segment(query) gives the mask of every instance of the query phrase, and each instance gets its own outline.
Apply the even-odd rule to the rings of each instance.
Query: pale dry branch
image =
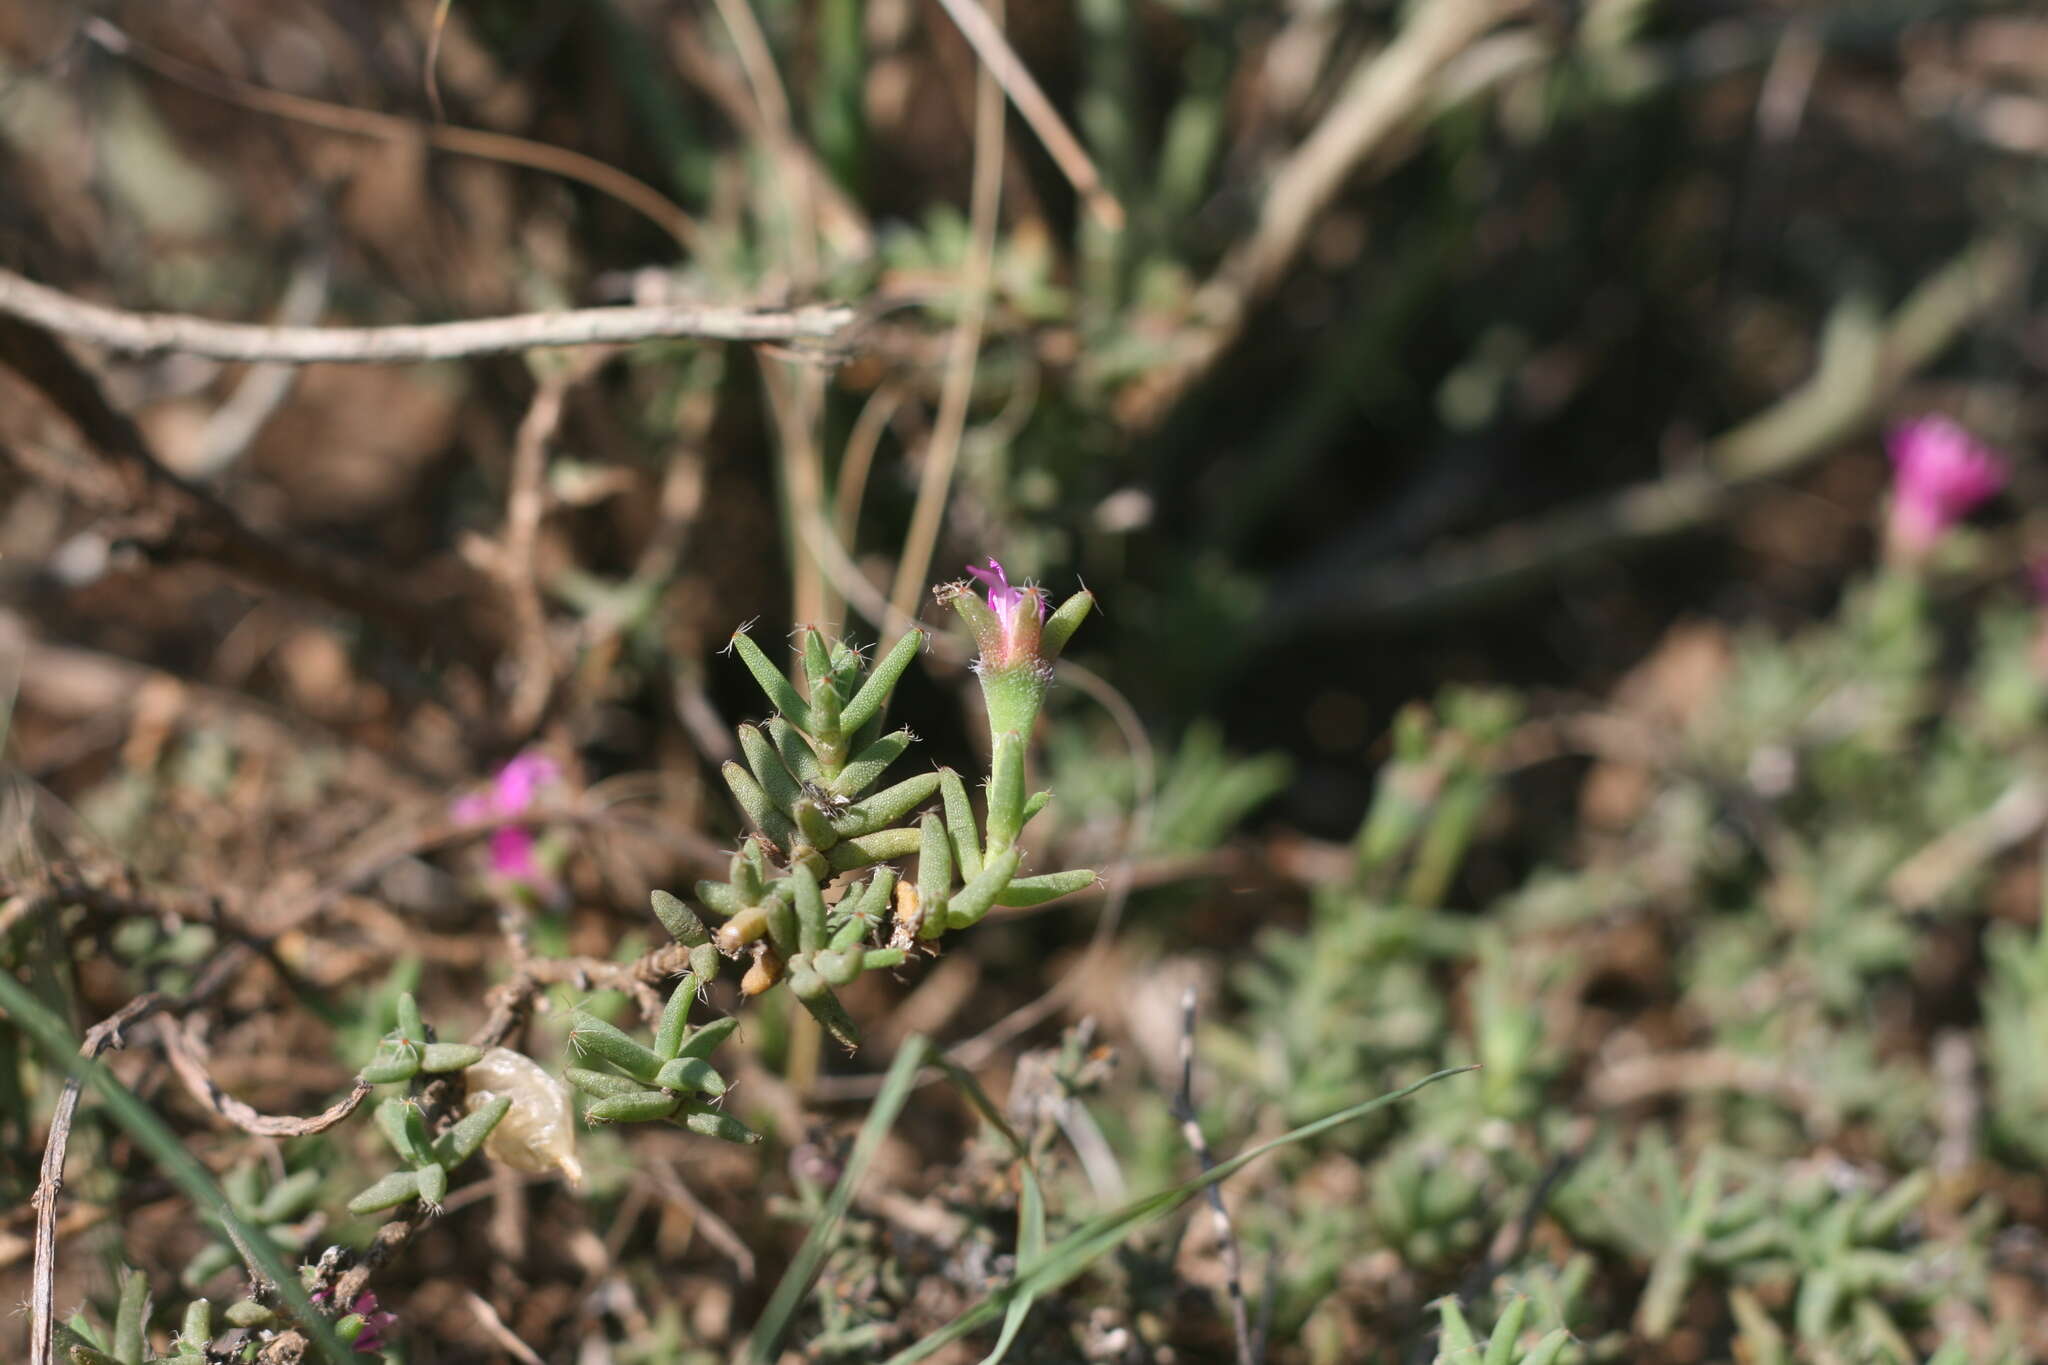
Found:
[[[1120,231],[1125,223],[1125,212],[1115,195],[1103,184],[1093,162],[991,17],[976,0],[939,0],[943,8],[1064,175],[1102,226]]]
[[[354,1113],[373,1089],[372,1084],[358,1076],[350,1092],[325,1110],[308,1118],[263,1115],[246,1103],[225,1092],[206,1070],[204,1053],[197,1039],[175,1020],[160,1020],[157,1030],[167,1058],[186,1089],[197,1102],[225,1121],[253,1135],[279,1138],[304,1136],[325,1131]]]
[[[176,352],[221,360],[293,364],[397,364],[456,359],[532,349],[682,339],[831,347],[845,342],[858,314],[845,305],[812,305],[783,310],[711,305],[601,307],[432,324],[359,327],[286,327],[224,322],[189,315],[130,312],[94,304],[0,269],[0,311],[71,339],[90,342],[119,352],[149,355]]]

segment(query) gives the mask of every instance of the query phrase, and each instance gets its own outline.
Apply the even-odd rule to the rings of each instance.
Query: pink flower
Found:
[[[541,755],[526,752],[507,762],[499,771],[488,791],[471,793],[450,804],[451,818],[466,825],[517,818],[533,806],[540,790],[558,780],[559,770],[553,761]],[[492,872],[543,892],[552,888],[535,857],[535,835],[522,825],[503,824],[493,832],[490,843]]]
[[[363,1327],[352,1344],[358,1353],[376,1352],[383,1345],[383,1333],[396,1326],[397,1316],[389,1311],[379,1311],[377,1298],[374,1292],[366,1292],[357,1297],[352,1310],[365,1318]]]
[[[1888,545],[1894,554],[1909,563],[1924,559],[1945,532],[1978,505],[2002,489],[2007,481],[2007,461],[1949,418],[1932,413],[1897,425],[1888,435],[1887,447],[1895,468],[1895,481],[1887,534]]]
[[[351,1344],[354,1352],[366,1354],[377,1352],[384,1344],[383,1333],[396,1326],[397,1317],[394,1313],[379,1311],[377,1295],[373,1292],[367,1291],[357,1296],[351,1308],[351,1313],[362,1317],[364,1321]],[[320,1290],[311,1296],[313,1303],[324,1304],[330,1297],[328,1290]]]
[[[984,629],[977,631],[982,668],[1001,670],[1026,661],[1036,662],[1042,624],[1047,610],[1043,590],[1030,586],[1011,586],[1002,565],[991,556],[986,570],[968,566],[967,573],[987,589],[987,605],[994,618],[994,630]]]

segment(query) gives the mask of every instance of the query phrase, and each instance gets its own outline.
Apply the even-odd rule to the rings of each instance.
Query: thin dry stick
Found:
[[[812,201],[813,182],[809,163],[795,132],[788,95],[775,66],[773,53],[748,0],[713,0],[733,43],[760,118],[760,125],[782,172],[775,177],[776,188],[785,197],[792,282],[798,290],[806,290],[818,279],[817,214]]]
[[[587,365],[548,368],[542,376],[516,434],[507,494],[504,532],[496,545],[473,543],[472,551],[488,561],[487,567],[507,595],[517,639],[518,674],[506,703],[502,731],[507,737],[527,737],[539,723],[557,681],[535,562],[539,531],[546,508],[546,449],[560,425],[568,392],[595,367]]]
[[[461,358],[542,348],[678,339],[834,346],[843,343],[858,314],[848,306],[816,305],[780,310],[743,307],[667,305],[579,309],[434,324],[367,327],[284,327],[221,322],[189,315],[129,312],[94,304],[0,269],[0,311],[68,337],[135,354],[187,353],[220,360],[285,363],[397,364]]]
[[[1218,1185],[1213,1183],[1206,1188],[1221,1256],[1224,1264],[1239,1365],[1258,1365],[1258,1354],[1243,1290],[1241,1256],[1232,1221]],[[1198,1121],[1192,1095],[1197,998],[1194,986],[1185,988],[1182,998],[1183,1031],[1180,1043],[1181,1076],[1173,1110],[1181,1125],[1183,1137],[1196,1156],[1202,1173],[1207,1174],[1216,1165]]]
[[[886,382],[879,386],[863,406],[848,434],[841,456],[834,492],[833,524],[840,544],[850,549],[857,541],[860,510],[871,469],[884,432],[900,407],[904,397],[902,388]]]
[[[981,60],[984,69],[993,75],[1058,167],[1100,223],[1109,230],[1120,231],[1125,223],[1125,212],[1115,195],[1104,185],[1092,161],[1001,32],[999,12],[994,18],[975,0],[940,0],[941,5]]]
[[[248,1133],[269,1137],[300,1137],[324,1131],[352,1115],[374,1088],[359,1076],[348,1094],[322,1112],[307,1118],[267,1116],[225,1092],[206,1071],[204,1054],[196,1038],[175,1020],[160,1020],[157,1032],[168,1060],[190,1095],[210,1112]]]
[[[582,183],[640,212],[667,232],[686,253],[695,254],[702,235],[690,215],[648,184],[598,160],[571,150],[505,134],[417,121],[274,91],[201,68],[135,42],[124,30],[96,16],[83,24],[82,34],[100,47],[199,94],[339,134],[397,142],[421,141],[442,151],[533,169]]]
[[[30,1365],[50,1365],[53,1360],[54,1309],[54,1276],[56,1241],[56,1206],[62,1187],[62,1172],[83,1081],[75,1074],[66,1080],[52,1114],[37,1186],[30,1200],[36,1212],[35,1240],[30,1303]],[[109,1048],[122,1046],[121,1030],[152,1013],[163,1001],[154,992],[133,999],[114,1015],[89,1030],[79,1052],[94,1060]]]
[[[952,334],[936,424],[924,460],[918,495],[891,593],[891,605],[901,614],[912,615],[924,591],[964,432],[992,283],[994,244],[1000,206],[1004,138],[1002,98],[994,65],[985,60],[977,77],[969,244],[960,277],[960,313]],[[1000,22],[1002,0],[996,0],[996,21],[975,10],[984,22]]]
[[[30,1309],[30,1365],[50,1365],[53,1359],[56,1204],[62,1189],[62,1173],[82,1083],[75,1074],[66,1081],[52,1115],[37,1184],[30,1201],[37,1212]],[[124,1045],[123,1032],[165,1008],[191,1008],[208,1000],[226,984],[249,954],[247,946],[239,941],[216,955],[200,973],[183,997],[167,997],[152,991],[136,997],[88,1031],[79,1050],[89,1060]]]

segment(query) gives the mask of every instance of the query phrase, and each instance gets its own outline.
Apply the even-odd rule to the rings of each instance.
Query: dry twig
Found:
[[[939,0],[988,71],[1001,86],[1064,175],[1103,227],[1120,231],[1125,223],[1125,212],[1114,194],[1104,185],[1092,161],[993,20],[976,0]]]
[[[1243,1289],[1241,1256],[1232,1221],[1218,1185],[1213,1183],[1207,1187],[1206,1198],[1211,1207],[1220,1254],[1224,1265],[1239,1365],[1258,1365],[1263,1345],[1254,1339]],[[1182,1033],[1179,1046],[1180,1080],[1173,1107],[1184,1138],[1197,1159],[1202,1173],[1207,1174],[1216,1164],[1199,1124],[1192,1096],[1197,990],[1190,984],[1182,995]]]
[[[197,1039],[175,1020],[161,1020],[157,1031],[166,1056],[185,1087],[196,1101],[224,1120],[253,1135],[279,1138],[305,1136],[326,1130],[355,1113],[374,1087],[358,1075],[349,1093],[322,1112],[307,1118],[263,1115],[248,1104],[226,1093],[206,1071],[204,1051]]]
[[[666,305],[588,308],[434,324],[367,327],[287,327],[221,322],[189,315],[129,312],[94,304],[0,269],[0,313],[26,320],[52,332],[132,354],[179,352],[222,360],[300,364],[316,363],[389,364],[447,360],[541,348],[681,339],[788,344],[843,343],[858,314],[844,305],[815,305],[783,310],[728,306]]]

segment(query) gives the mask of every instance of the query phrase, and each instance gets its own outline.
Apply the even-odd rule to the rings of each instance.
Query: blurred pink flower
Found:
[[[1887,436],[1887,447],[1896,471],[1887,535],[1888,548],[1907,562],[1922,560],[1951,526],[2005,486],[2008,473],[2005,459],[1946,416],[1931,413],[1899,424]]]
[[[999,670],[1025,660],[1036,658],[1040,629],[1046,614],[1045,596],[1041,589],[1028,586],[1011,586],[1002,565],[991,556],[985,570],[968,565],[966,572],[987,589],[987,604],[996,619],[997,631],[978,640],[982,666]]]
[[[451,818],[466,825],[520,817],[533,805],[541,789],[559,779],[559,769],[553,761],[539,754],[525,753],[510,760],[499,771],[488,790],[471,793],[450,804]],[[492,833],[490,846],[492,872],[544,892],[551,888],[534,855],[536,839],[532,830],[519,825],[503,824]]]

